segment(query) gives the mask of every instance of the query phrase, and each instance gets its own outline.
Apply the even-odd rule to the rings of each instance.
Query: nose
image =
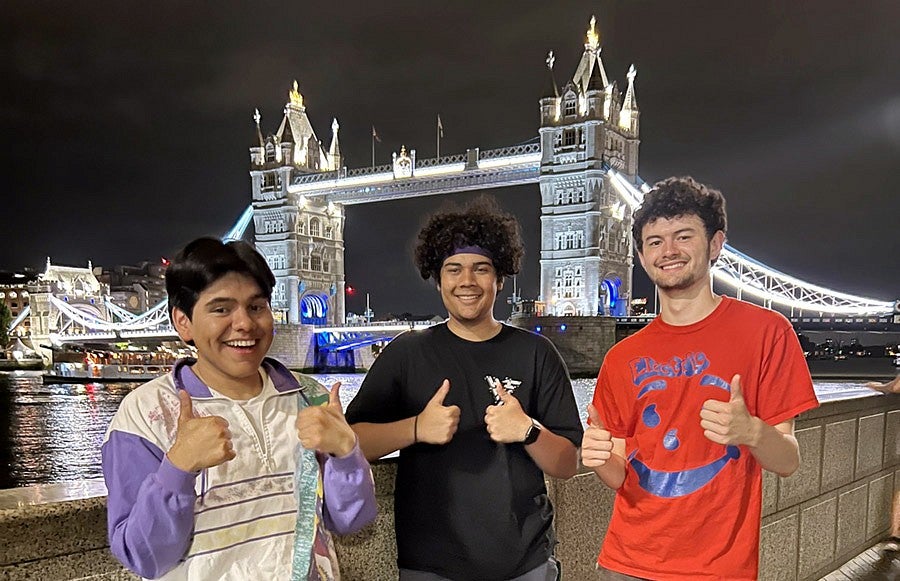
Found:
[[[460,285],[470,285],[475,284],[475,277],[474,270],[470,268],[463,268],[460,279]]]
[[[679,253],[676,248],[676,245],[673,239],[666,239],[662,241],[663,246],[662,250],[663,256],[667,257],[680,254]]]
[[[255,325],[255,321],[246,308],[238,308],[233,312],[232,321],[232,327],[237,330],[251,330]]]

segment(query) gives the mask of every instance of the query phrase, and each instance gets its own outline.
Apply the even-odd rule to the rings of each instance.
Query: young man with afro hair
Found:
[[[377,358],[346,414],[369,460],[400,450],[394,503],[400,581],[430,581],[476,579],[487,581],[552,581],[558,578],[558,565],[553,556],[552,508],[544,484],[544,473],[561,479],[573,476],[577,467],[577,449],[582,429],[566,367],[553,345],[545,337],[496,321],[492,311],[505,277],[518,273],[523,250],[518,223],[491,199],[482,197],[465,209],[434,214],[419,234],[414,259],[423,278],[434,280],[448,314],[447,321],[424,330],[407,332],[395,338]]]

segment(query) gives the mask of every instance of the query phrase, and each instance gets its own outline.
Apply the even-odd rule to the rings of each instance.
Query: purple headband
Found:
[[[444,258],[445,262],[449,257],[460,254],[474,254],[483,256],[493,261],[493,255],[489,250],[479,246],[473,245],[456,247]]]

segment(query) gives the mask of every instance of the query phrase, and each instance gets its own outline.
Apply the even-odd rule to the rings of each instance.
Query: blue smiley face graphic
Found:
[[[655,496],[666,498],[675,498],[690,494],[698,490],[710,482],[722,471],[729,461],[739,459],[741,452],[737,446],[727,446],[723,454],[706,464],[694,468],[677,471],[666,471],[653,469],[637,457],[638,450],[634,450],[628,457],[628,462],[637,475],[641,488]],[[641,421],[648,429],[654,429],[661,425],[662,419],[656,403],[648,403],[641,412]],[[661,437],[663,447],[669,451],[676,451],[681,444],[677,429],[673,428],[666,431]],[[730,385],[724,380],[714,375],[708,374],[701,377],[699,385],[715,387],[730,392]],[[664,390],[668,388],[666,380],[660,379],[648,383],[640,389],[636,398],[640,399],[651,392]]]

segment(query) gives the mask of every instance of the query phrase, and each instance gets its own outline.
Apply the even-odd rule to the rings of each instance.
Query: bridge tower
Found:
[[[263,138],[258,110],[254,116],[256,127],[255,146],[250,148],[253,215],[256,247],[266,259],[276,278],[272,301],[273,313],[277,324],[342,324],[344,320],[344,291],[345,277],[343,232],[344,218],[343,205],[306,200],[305,196],[288,193],[288,187],[298,175],[322,172],[343,172],[338,135],[339,126],[336,118],[332,124],[332,141],[327,151],[318,139],[308,118],[302,95],[295,80],[278,132]]]
[[[30,295],[30,319],[31,341],[33,348],[39,351],[46,360],[52,361],[52,353],[41,345],[51,344],[50,335],[63,332],[76,333],[85,333],[91,330],[80,324],[61,311],[54,301],[61,306],[64,302],[72,309],[88,316],[108,320],[109,314],[104,300],[109,291],[108,287],[99,281],[90,262],[86,268],[53,265],[48,256],[45,269],[28,288]]]
[[[614,191],[607,170],[613,167],[634,182],[638,173],[639,115],[634,89],[635,69],[631,67],[627,76],[627,88],[623,99],[615,81],[609,82],[600,56],[601,48],[595,21],[592,17],[580,62],[572,79],[560,90],[553,75],[554,56],[552,52],[547,57],[551,86],[540,102],[541,120],[540,135],[542,154],[539,180],[542,203],[541,281],[540,291],[547,315],[626,315],[631,297],[633,259],[631,234],[632,212]]]

